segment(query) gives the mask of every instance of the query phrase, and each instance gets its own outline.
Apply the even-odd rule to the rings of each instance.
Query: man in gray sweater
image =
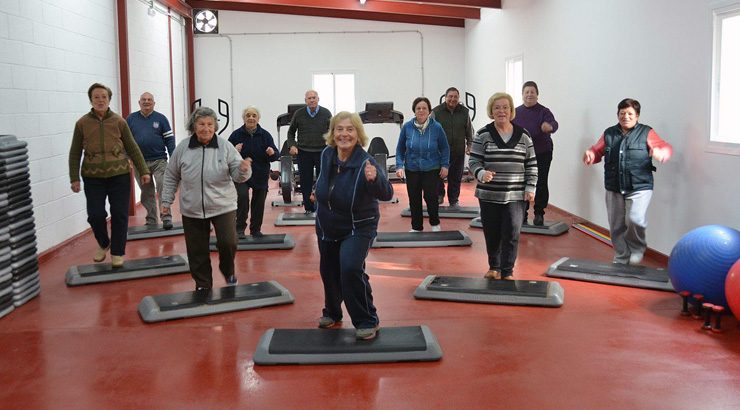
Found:
[[[314,169],[317,176],[320,171],[320,161],[321,153],[326,146],[324,135],[329,131],[329,125],[332,115],[329,110],[318,105],[319,101],[318,93],[314,90],[307,90],[305,96],[306,108],[295,112],[290,124],[288,132],[288,144],[290,148],[290,154],[297,157],[299,177],[305,212],[309,214],[315,211],[314,205],[310,200],[314,177]]]

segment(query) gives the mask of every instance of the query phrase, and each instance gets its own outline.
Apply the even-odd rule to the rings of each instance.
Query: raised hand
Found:
[[[595,153],[590,149],[586,150],[584,154],[583,159],[584,164],[588,165],[592,165],[594,163],[595,159]]]
[[[484,183],[487,183],[492,181],[495,175],[495,171],[485,170],[481,177],[481,181]]]
[[[239,167],[242,172],[245,172],[251,169],[252,159],[249,157],[242,160]]]
[[[377,173],[377,168],[368,161],[367,162],[364,171],[366,180],[369,182],[374,182],[377,176],[378,172]]]

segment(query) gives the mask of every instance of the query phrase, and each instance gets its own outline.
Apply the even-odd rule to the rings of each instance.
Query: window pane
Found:
[[[740,133],[735,126],[735,118],[740,110],[740,15],[722,19],[719,82],[717,129],[712,139],[717,142],[740,143]]]
[[[336,111],[334,113],[341,111],[355,112],[355,93],[354,74],[336,74],[335,79]]]
[[[523,65],[521,56],[517,56],[506,61],[506,92],[511,95],[514,101],[514,105],[517,106],[521,105],[522,101],[521,96],[521,86],[523,82]]]
[[[316,90],[319,96],[319,104],[328,109],[333,113],[334,111],[334,97],[333,74],[313,74],[313,89]]]

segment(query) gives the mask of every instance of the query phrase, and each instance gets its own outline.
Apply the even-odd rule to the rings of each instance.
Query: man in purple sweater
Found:
[[[537,161],[538,175],[534,205],[534,225],[542,226],[544,222],[544,213],[549,201],[548,176],[553,153],[553,144],[551,135],[557,131],[558,124],[550,110],[546,107],[538,103],[539,90],[537,84],[533,81],[528,81],[523,84],[522,90],[523,104],[516,108],[516,114],[513,123],[526,129],[532,137]],[[526,201],[526,208],[523,222],[527,225],[527,212],[530,204]]]

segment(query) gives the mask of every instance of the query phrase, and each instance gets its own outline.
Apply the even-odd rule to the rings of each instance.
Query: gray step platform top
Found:
[[[302,200],[294,200],[290,202],[286,202],[282,200],[275,200],[271,202],[271,206],[276,207],[298,207],[303,205],[303,204]]]
[[[238,238],[237,247],[237,251],[264,250],[280,250],[291,249],[295,247],[295,243],[292,237],[287,234],[266,234],[261,237],[246,236]],[[209,247],[210,251],[217,251],[216,239],[213,235],[210,239]]]
[[[443,206],[439,206],[439,218],[451,218],[470,219],[478,216],[480,212],[479,207],[459,206],[455,207]],[[411,213],[410,208],[406,208],[402,210],[401,215],[405,217],[410,217]],[[428,212],[425,206],[423,212],[424,217],[428,217]]]
[[[303,212],[298,212],[292,213],[288,212],[284,212],[279,214],[277,219],[275,223],[276,226],[294,226],[315,225],[315,213],[307,214]]]
[[[564,291],[558,282],[550,281],[506,280],[495,280],[484,278],[477,278],[429,275],[422,282],[414,292],[414,297],[418,299],[435,299],[451,301],[481,303],[553,307],[560,307],[564,302]]]
[[[70,267],[65,276],[67,286],[75,286],[143,278],[160,276],[183,273],[189,272],[188,258],[184,255],[174,255],[172,256],[162,256],[140,259],[132,259],[124,261],[124,266],[120,268],[112,268],[111,263],[102,263],[74,266]]]
[[[545,221],[544,225],[540,226],[529,224],[522,224],[521,233],[546,235],[549,236],[558,236],[566,233],[569,229],[569,225],[562,221]],[[482,228],[481,218],[477,217],[470,222],[469,227]]]
[[[173,224],[173,228],[165,231],[161,224],[157,225],[129,226],[126,240],[136,240],[180,235],[184,234],[182,223],[177,222]]]
[[[356,340],[355,329],[270,329],[261,337],[253,358],[255,364],[262,365],[293,364],[332,364],[416,361],[436,361],[441,359],[442,351],[434,335],[426,325],[403,327],[381,327],[373,340]]]
[[[200,316],[292,303],[295,299],[288,290],[274,280],[267,282],[259,282],[213,289],[209,291],[194,291],[143,297],[138,307],[139,314],[145,322],[154,322]]]
[[[377,248],[395,247],[396,248],[423,247],[471,246],[472,241],[466,232],[462,231],[451,231],[429,232],[378,232],[377,236],[373,242],[372,247]]]
[[[572,259],[564,257],[551,265],[547,272],[547,276],[607,284],[674,292],[666,269],[646,267],[587,260]]]

